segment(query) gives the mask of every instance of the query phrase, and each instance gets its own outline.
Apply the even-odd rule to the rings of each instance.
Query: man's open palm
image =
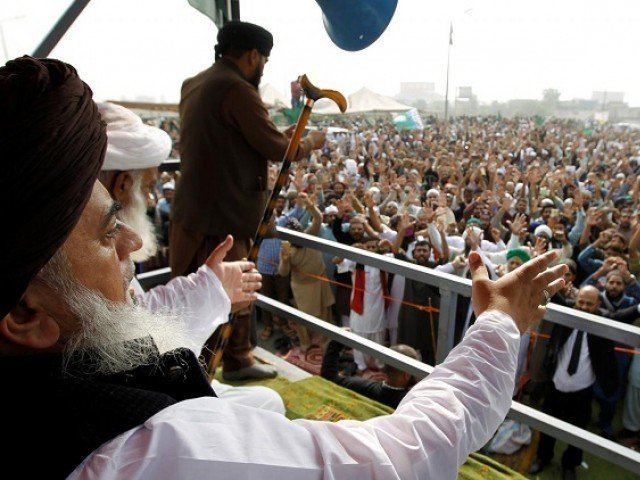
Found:
[[[469,264],[472,276],[472,300],[474,312],[478,316],[485,311],[495,309],[508,314],[513,318],[521,333],[525,332],[533,323],[542,318],[546,310],[544,290],[551,297],[564,286],[563,274],[569,269],[566,265],[559,265],[547,270],[547,266],[557,257],[557,252],[551,251],[529,261],[496,281],[491,281],[481,257],[477,252],[472,252],[469,256]]]

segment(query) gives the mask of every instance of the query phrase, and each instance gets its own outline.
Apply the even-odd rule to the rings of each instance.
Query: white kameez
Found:
[[[481,314],[463,340],[434,371],[411,390],[393,414],[361,422],[348,420],[335,423],[304,420],[291,421],[278,414],[233,404],[211,397],[183,401],[164,409],[140,425],[104,444],[87,458],[71,475],[70,479],[242,479],[246,478],[286,480],[355,479],[455,479],[459,467],[470,453],[480,449],[491,437],[504,418],[511,404],[520,336],[515,324],[509,316],[496,310]]]
[[[194,343],[194,353],[199,356],[202,348],[207,340],[220,325],[228,322],[231,305],[230,300],[217,276],[208,266],[203,265],[196,272],[186,276],[176,277],[167,283],[145,292],[135,278],[131,285],[136,295],[136,302],[152,312],[167,311],[183,317],[189,330],[189,334]],[[217,396],[226,401],[241,405],[254,407],[275,412],[284,415],[285,411],[283,400],[277,392],[266,387],[256,386],[246,386],[236,387],[213,380],[212,385]]]

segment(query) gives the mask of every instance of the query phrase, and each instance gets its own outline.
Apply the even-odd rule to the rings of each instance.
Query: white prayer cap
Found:
[[[544,225],[539,225],[534,231],[534,236],[539,236],[543,235],[550,239],[553,235],[551,230],[549,226],[542,224]]]
[[[440,195],[440,193],[438,189],[432,188],[427,191],[427,197],[436,196],[436,197]]]
[[[175,190],[175,186],[174,182],[170,181],[171,182],[167,182],[162,185],[162,190]]]
[[[545,197],[545,198],[542,199],[540,203],[541,207],[553,207],[555,204],[553,200]]]
[[[394,201],[391,201],[387,203],[387,206],[391,206],[396,208],[397,210],[399,207],[398,203]]]
[[[102,167],[102,171],[117,171],[140,170],[159,166],[170,154],[172,143],[170,136],[162,129],[144,124],[141,118],[131,111],[121,106],[106,102],[99,102],[97,105],[102,118],[107,123],[107,136],[108,140],[104,163]]]
[[[356,161],[352,159],[347,159],[345,162],[346,169],[347,173],[353,175],[357,174],[357,170],[358,166]]]
[[[335,205],[330,205],[324,209],[324,213],[328,215],[329,214],[337,214],[339,210],[338,209]]]

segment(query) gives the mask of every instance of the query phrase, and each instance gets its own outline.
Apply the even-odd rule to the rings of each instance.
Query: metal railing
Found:
[[[458,295],[471,296],[471,281],[466,279],[328,240],[278,227],[279,237],[301,246],[315,249],[364,264],[439,288],[441,297],[440,306],[436,362],[441,363],[453,347],[456,312]],[[515,401],[507,415],[513,419],[631,471],[640,475],[640,453]],[[429,374],[434,368],[397,352],[304,313],[292,307],[260,295],[255,305],[280,316],[289,319],[342,343],[371,355],[395,367],[421,378]],[[640,346],[640,328],[576,310],[549,303],[545,319],[552,322],[635,347]],[[141,274],[137,278],[145,288],[160,283],[166,283],[170,276],[169,268]]]
[[[367,265],[439,288],[441,296],[439,322],[445,328],[438,328],[438,349],[437,362],[442,361],[453,345],[453,337],[448,335],[455,318],[458,295],[469,297],[471,293],[471,280],[399,260],[310,235],[278,227],[280,238],[304,247],[308,247],[349,259]],[[577,328],[591,334],[606,338],[634,347],[640,347],[640,328],[584,312],[550,303],[547,307],[547,312],[544,318],[548,321],[572,328]],[[446,345],[446,350],[440,348],[441,343]]]
[[[513,401],[507,416],[519,422],[524,423],[546,434],[570,444],[628,470],[640,475],[640,453],[593,433],[515,401]],[[259,307],[311,329],[339,342],[373,356],[387,364],[421,378],[432,372],[434,368],[360,336],[300,311],[292,307],[267,297],[259,295],[259,299],[254,303]]]

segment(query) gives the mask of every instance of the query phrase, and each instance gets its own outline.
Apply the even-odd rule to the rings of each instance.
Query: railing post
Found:
[[[440,308],[438,326],[438,334],[436,358],[436,364],[442,363],[450,351],[453,347],[458,294],[446,289],[440,288]]]

